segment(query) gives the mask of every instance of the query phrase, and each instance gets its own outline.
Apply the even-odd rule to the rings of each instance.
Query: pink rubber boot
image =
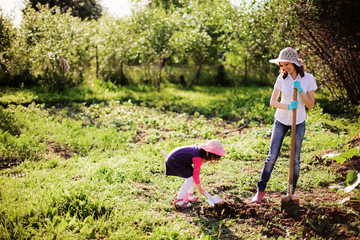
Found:
[[[194,196],[192,193],[187,193],[184,198],[184,201],[193,202],[200,202],[199,198]]]
[[[260,203],[264,196],[265,192],[257,192],[255,196],[252,198],[251,202],[253,202]]]
[[[183,199],[177,199],[175,196],[175,202],[174,200],[173,204],[175,207],[186,208],[190,207],[192,205],[187,201],[186,201]]]

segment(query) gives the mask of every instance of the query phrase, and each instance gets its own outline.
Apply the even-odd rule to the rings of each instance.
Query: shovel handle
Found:
[[[293,182],[294,164],[295,152],[296,132],[296,115],[297,109],[293,109],[292,112],[292,119],[291,136],[291,140],[290,159],[289,170],[288,189],[288,195],[290,196],[290,200],[292,196]],[[295,88],[293,88],[293,101],[297,101],[297,89]]]

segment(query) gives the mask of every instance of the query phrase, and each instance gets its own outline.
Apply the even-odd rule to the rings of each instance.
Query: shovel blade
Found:
[[[222,202],[222,199],[217,195],[213,196],[213,197],[207,192],[205,192],[205,197],[206,195],[208,199],[206,201],[213,207],[214,207],[216,203]]]
[[[215,206],[215,202],[210,199],[205,200],[213,207]]]
[[[286,195],[281,197],[281,210],[291,210],[295,208],[296,210],[299,207],[300,203],[300,199],[299,195],[291,195],[293,196]]]
[[[217,195],[216,194],[213,198],[213,199],[215,202],[216,203],[223,202],[223,200]]]
[[[216,203],[220,203],[224,201],[220,198],[220,197],[216,195],[216,196],[211,197],[206,200],[212,207],[214,207]]]

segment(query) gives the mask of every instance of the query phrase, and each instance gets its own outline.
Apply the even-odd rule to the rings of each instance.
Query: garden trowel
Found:
[[[282,210],[287,209],[291,209],[295,208],[299,206],[300,199],[298,195],[294,195],[292,194],[293,188],[293,176],[294,168],[295,148],[296,126],[296,109],[293,109],[292,116],[291,138],[290,162],[289,171],[289,175],[287,191],[287,195],[283,196],[281,196],[281,208]],[[293,101],[297,101],[297,90],[295,87],[293,90]]]
[[[213,196],[212,196],[207,192],[205,192],[205,196],[209,199],[205,200],[213,207],[214,207],[216,203],[220,203],[224,201],[217,195]]]

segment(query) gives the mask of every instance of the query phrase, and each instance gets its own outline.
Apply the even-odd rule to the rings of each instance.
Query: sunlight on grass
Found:
[[[160,154],[161,149],[169,152],[177,146],[201,143],[214,138],[222,140],[227,153],[218,164],[204,164],[200,177],[205,189],[228,200],[242,201],[252,196],[269,148],[274,109],[266,107],[271,91],[267,88],[245,88],[233,89],[196,87],[191,90],[177,90],[173,87],[165,88],[159,93],[155,91],[145,92],[135,89],[105,91],[110,85],[97,88],[102,94],[94,101],[83,92],[69,91],[66,100],[80,100],[62,105],[37,104],[13,105],[0,108],[0,148],[2,153],[1,164],[14,164],[13,168],[4,168],[0,177],[0,238],[6,239],[13,238],[18,239],[42,236],[48,238],[59,237],[63,239],[108,238],[135,239],[143,238],[198,239],[216,236],[224,226],[245,238],[262,235],[258,227],[250,234],[246,222],[238,223],[224,220],[224,225],[214,224],[214,219],[202,219],[202,215],[190,216],[180,211],[175,211],[171,204],[184,179],[175,177],[165,177],[164,157]],[[323,154],[326,150],[347,148],[348,141],[358,134],[359,119],[334,118],[327,114],[322,114],[322,109],[318,105],[310,114],[303,146],[301,176],[298,187],[304,191],[310,191],[314,188],[327,186],[337,180],[339,176],[317,161],[315,156]],[[290,139],[288,135],[284,140],[282,151],[268,187],[269,191],[286,193]],[[41,99],[57,101],[63,98],[61,94],[52,96],[46,93]],[[205,198],[200,196],[202,203],[206,207]],[[258,106],[250,103],[257,98]]]

